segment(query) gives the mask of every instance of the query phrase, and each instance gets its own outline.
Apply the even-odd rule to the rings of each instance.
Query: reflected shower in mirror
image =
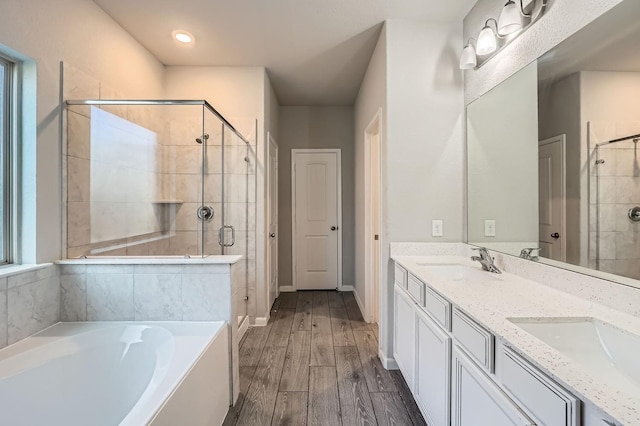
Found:
[[[640,279],[640,139],[640,53],[637,48],[640,42],[640,1],[625,0],[577,33],[470,105],[467,110],[468,176],[468,242],[517,256],[537,260],[545,262],[637,286]]]

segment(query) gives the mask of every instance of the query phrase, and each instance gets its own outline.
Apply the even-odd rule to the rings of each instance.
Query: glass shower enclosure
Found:
[[[63,251],[67,258],[106,256],[177,256],[194,258],[214,255],[243,254],[239,267],[246,290],[250,259],[255,259],[255,253],[250,253],[250,247],[255,247],[255,150],[256,119],[239,119],[247,138],[205,100],[67,100],[66,105],[66,141],[63,145],[65,218],[63,225]],[[246,316],[246,307],[238,312]]]
[[[589,209],[590,219],[589,238],[589,266],[598,270],[640,280],[640,145],[640,134],[630,133],[626,130],[622,132],[604,132],[600,129],[617,128],[630,129],[631,125],[603,125],[603,123],[590,123],[589,141],[593,149],[589,160],[590,170],[590,198]],[[601,133],[613,139],[601,141],[595,135]]]

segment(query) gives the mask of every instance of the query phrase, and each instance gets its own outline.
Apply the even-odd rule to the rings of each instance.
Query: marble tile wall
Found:
[[[627,212],[631,207],[640,206],[640,151],[636,143],[630,140],[609,145],[605,145],[593,150],[590,165],[591,192],[589,203],[590,215],[589,238],[589,266],[599,270],[640,280],[640,223],[629,220]],[[597,143],[640,133],[640,122],[589,122],[590,145],[593,149]],[[605,162],[595,165],[596,159]]]
[[[86,106],[68,106],[65,130],[67,143],[63,144],[64,164],[63,172],[65,185],[63,189],[65,217],[64,230],[66,257],[77,257],[83,255],[144,255],[167,254],[168,244],[162,240],[165,233],[163,218],[167,217],[165,204],[156,204],[161,181],[158,166],[160,159],[159,147],[165,138],[166,120],[162,108],[147,106],[126,106],[120,105],[97,108]],[[64,95],[66,99],[124,99],[125,97],[112,88],[70,65],[64,63]],[[92,131],[92,115],[111,119],[101,121],[108,131],[97,131],[95,124],[98,120],[94,117],[94,127]],[[112,125],[115,123],[128,123],[126,127]]]
[[[229,265],[60,265],[61,309],[61,321],[209,321],[222,320],[229,321],[231,317],[231,282]]]
[[[42,267],[0,278],[0,348],[12,344],[44,329],[54,324],[60,320],[60,278],[55,265],[43,265]]]

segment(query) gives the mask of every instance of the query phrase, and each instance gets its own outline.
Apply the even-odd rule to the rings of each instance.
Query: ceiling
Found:
[[[640,22],[637,18],[640,14],[640,1],[624,1],[597,19],[557,46],[539,59],[538,64],[539,79],[548,84],[580,71],[640,72],[640,55],[637,54],[640,43]]]
[[[477,0],[182,0],[93,0],[165,65],[218,66],[265,66],[281,105],[353,105],[385,19],[409,19],[433,22],[460,22]],[[180,46],[170,37],[173,30],[187,30],[195,36],[196,41],[192,47]]]

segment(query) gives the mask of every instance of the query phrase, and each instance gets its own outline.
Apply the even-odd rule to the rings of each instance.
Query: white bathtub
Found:
[[[229,407],[229,347],[227,325],[223,322],[85,322],[81,323],[60,323],[0,351],[0,423],[14,426],[27,425],[69,426],[146,425],[221,425]]]

